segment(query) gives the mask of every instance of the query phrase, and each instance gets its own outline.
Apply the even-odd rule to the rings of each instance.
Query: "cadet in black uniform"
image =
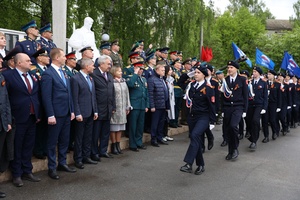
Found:
[[[224,125],[224,134],[228,136],[228,155],[226,156],[226,160],[236,159],[239,153],[238,152],[239,141],[238,136],[239,131],[238,127],[241,117],[246,117],[246,115],[248,104],[248,90],[247,81],[245,77],[238,75],[237,71],[239,68],[239,64],[234,61],[229,61],[227,64],[228,75],[223,83],[221,88],[220,88],[223,93],[223,109],[224,117],[223,121]]]
[[[247,118],[246,118],[248,126],[250,133],[250,137],[248,138],[251,143],[249,147],[251,150],[255,150],[257,146],[256,143],[259,137],[261,115],[266,114],[266,111],[268,107],[268,96],[267,83],[259,77],[262,73],[262,69],[259,67],[255,66],[253,69],[253,78],[251,81],[251,83],[254,95],[253,98],[249,99],[249,103],[247,113]]]
[[[187,105],[189,108],[189,113],[188,120],[190,139],[190,144],[185,156],[184,161],[186,164],[180,168],[180,171],[191,173],[194,160],[196,160],[197,169],[195,170],[195,174],[198,175],[202,174],[204,171],[204,162],[202,152],[202,143],[203,145],[202,136],[205,131],[209,126],[210,122],[215,122],[215,109],[214,105],[215,99],[214,90],[207,83],[204,76],[208,76],[207,68],[202,66],[198,66],[195,70],[195,76],[194,74],[195,81],[190,83],[187,87],[186,95]]]

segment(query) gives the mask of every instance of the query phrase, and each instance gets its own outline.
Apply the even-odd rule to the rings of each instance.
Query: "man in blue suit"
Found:
[[[11,166],[13,178],[13,184],[18,187],[24,186],[23,185],[22,179],[37,182],[41,180],[32,174],[32,168],[31,158],[35,140],[36,123],[40,121],[40,110],[39,87],[38,78],[34,75],[30,73],[31,63],[29,56],[23,53],[19,53],[14,57],[16,68],[4,74],[7,84],[7,88],[11,105],[12,116],[14,117],[16,125],[14,145],[14,160],[11,162]]]
[[[43,104],[45,108],[46,115],[48,122],[48,137],[47,146],[48,150],[47,154],[48,158],[48,174],[50,178],[55,179],[60,179],[56,171],[56,144],[58,148],[58,163],[57,170],[61,171],[72,172],[77,172],[74,168],[69,167],[66,162],[66,156],[69,142],[70,126],[70,122],[75,118],[74,114],[70,83],[69,79],[63,71],[62,68],[64,66],[66,58],[63,49],[55,48],[51,50],[50,56],[52,63],[50,67],[43,73],[41,81],[42,95]]]
[[[74,156],[75,166],[80,169],[83,169],[84,167],[83,163],[92,164],[97,164],[97,161],[90,160],[91,148],[92,136],[93,124],[93,120],[96,120],[98,118],[98,114],[96,101],[95,86],[93,79],[90,76],[94,69],[94,63],[91,59],[83,58],[80,63],[81,69],[78,73],[71,78],[71,86],[74,105],[74,109],[76,118],[75,125],[75,133]]]

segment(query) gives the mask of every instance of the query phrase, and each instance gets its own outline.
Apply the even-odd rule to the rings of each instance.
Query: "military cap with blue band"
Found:
[[[40,34],[44,32],[52,32],[51,27],[51,23],[50,23],[46,25],[39,30]]]
[[[100,50],[105,49],[111,49],[111,44],[108,42],[106,42],[100,45]]]
[[[31,21],[25,25],[21,27],[21,30],[25,32],[30,28],[35,27],[37,27],[36,21],[34,20]]]

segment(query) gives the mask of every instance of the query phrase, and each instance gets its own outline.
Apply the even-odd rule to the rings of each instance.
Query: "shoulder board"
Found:
[[[26,41],[26,38],[22,38],[18,41],[21,42]]]
[[[32,65],[30,70],[32,71],[37,69],[38,68],[34,65]]]
[[[181,70],[182,73],[186,73],[186,70]]]
[[[126,68],[131,68],[131,65],[127,65],[129,66],[126,66]]]
[[[149,69],[148,65],[147,68],[146,66],[144,70],[148,70]]]

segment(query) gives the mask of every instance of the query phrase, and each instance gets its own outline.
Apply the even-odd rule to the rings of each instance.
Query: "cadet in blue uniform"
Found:
[[[52,39],[53,35],[51,28],[51,24],[50,23],[46,25],[39,30],[39,31],[41,35],[40,40],[36,41],[41,45],[41,47],[46,49],[47,53],[50,54],[50,52],[53,48],[57,48],[57,46],[53,43]]]
[[[238,156],[238,150],[239,142],[238,135],[239,131],[238,129],[238,125],[242,117],[246,117],[246,115],[248,104],[248,87],[246,78],[238,75],[237,71],[239,68],[239,64],[234,61],[229,61],[227,64],[228,75],[222,85],[221,90],[223,93],[223,109],[224,117],[223,121],[224,125],[224,134],[228,136],[228,155],[226,156],[226,160],[236,159]]]
[[[268,107],[268,96],[267,83],[259,77],[262,73],[262,69],[259,67],[255,66],[253,69],[253,78],[251,82],[251,83],[253,90],[254,95],[253,98],[249,99],[249,103],[247,113],[247,118],[246,118],[248,126],[250,133],[250,137],[248,138],[251,143],[249,147],[251,150],[255,150],[257,146],[256,143],[259,137],[261,115],[266,114],[266,111]]]
[[[31,56],[36,52],[36,51],[40,49],[40,45],[39,44],[36,40],[39,35],[39,31],[37,27],[36,23],[34,20],[30,22],[22,27],[21,30],[25,32],[28,35],[24,37],[26,38],[20,39],[20,40],[16,42],[15,46],[20,46],[21,48],[21,52],[27,54],[30,58],[32,63],[34,64],[36,63],[34,57]]]
[[[144,63],[141,61],[133,64],[134,68],[134,73],[126,79],[127,85],[129,89],[130,102],[132,109],[128,116],[128,123],[129,142],[129,146],[130,150],[134,151],[138,151],[138,149],[146,149],[142,142],[144,127],[145,112],[147,112],[149,105],[148,98],[147,81],[142,75],[144,68]]]
[[[202,144],[203,146],[202,136],[209,127],[210,122],[215,122],[215,106],[214,108],[215,96],[214,91],[205,79],[205,76],[208,76],[207,68],[203,66],[198,66],[195,70],[195,82],[191,82],[187,87],[186,95],[187,105],[190,109],[188,117],[189,132],[190,138],[190,144],[185,156],[184,161],[186,164],[180,168],[180,171],[191,173],[194,160],[196,160],[197,169],[195,170],[195,174],[198,175],[202,174],[204,171],[204,165],[205,165],[202,153]]]

